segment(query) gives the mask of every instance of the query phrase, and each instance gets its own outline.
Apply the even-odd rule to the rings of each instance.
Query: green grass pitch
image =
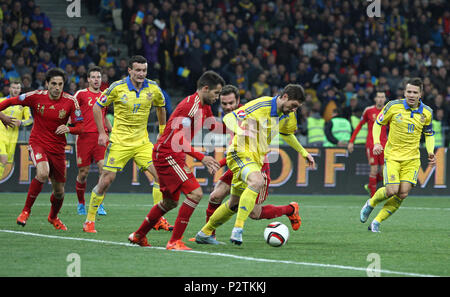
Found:
[[[217,230],[217,238],[227,244],[220,246],[199,245],[188,241],[204,224],[207,201],[206,195],[194,212],[183,239],[194,250],[189,252],[164,250],[170,235],[167,231],[149,231],[148,238],[153,247],[145,248],[128,244],[127,236],[137,229],[152,206],[152,195],[108,193],[104,202],[108,216],[97,216],[97,234],[85,234],[81,228],[86,216],[76,215],[76,194],[67,193],[59,216],[68,227],[68,231],[57,231],[46,221],[50,206],[49,193],[41,193],[35,203],[30,218],[25,228],[16,224],[16,219],[23,207],[26,193],[0,193],[0,276],[38,276],[61,277],[68,276],[74,254],[79,258],[79,274],[84,277],[117,276],[177,277],[183,276],[198,277],[327,277],[339,276],[362,277],[369,275],[367,269],[373,267],[380,276],[450,276],[450,197],[417,197],[412,193],[393,216],[383,223],[381,233],[375,234],[367,230],[368,223],[359,223],[359,212],[367,196],[284,196],[270,195],[266,204],[286,204],[293,200],[299,202],[302,225],[299,231],[291,231],[289,240],[285,246],[278,248],[271,247],[264,242],[263,231],[268,222],[279,221],[291,226],[286,216],[272,220],[246,221],[242,247],[233,245],[229,241],[234,218]],[[166,217],[173,225],[178,209],[167,213]],[[379,205],[369,219],[369,223],[379,210]],[[87,203],[90,197],[86,193]]]

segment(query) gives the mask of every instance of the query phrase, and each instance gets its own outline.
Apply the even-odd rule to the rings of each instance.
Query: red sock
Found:
[[[375,177],[369,176],[369,183],[368,187],[369,187],[371,194],[371,198],[374,195],[377,189],[377,177]]]
[[[51,219],[55,219],[57,216],[61,208],[63,203],[64,197],[60,199],[55,198],[53,194],[52,194],[50,198],[51,205],[51,209],[49,214],[49,218]]]
[[[81,183],[77,180],[76,181],[76,192],[78,200],[79,203],[84,205],[85,203],[85,196],[84,196],[86,188],[87,182]]]
[[[169,242],[173,242],[177,240],[181,239],[188,224],[191,216],[195,209],[198,204],[198,203],[188,198],[186,198],[180,208],[174,225],[174,229],[173,229],[171,238]]]
[[[137,233],[142,236],[146,236],[146,235],[153,227],[166,212],[159,207],[158,204],[157,204],[152,207],[152,208],[144,220],[139,228],[136,232]]]
[[[31,209],[37,197],[40,193],[41,192],[43,187],[43,183],[42,183],[35,178],[31,181],[29,188],[25,204],[23,211],[31,212]]]
[[[292,213],[294,208],[290,205],[274,206],[276,205],[264,205],[266,206],[262,206],[262,210],[259,219],[271,219],[279,217],[283,215],[288,215]]]
[[[208,206],[206,210],[206,222],[208,222],[210,217],[221,204],[213,203],[209,202],[208,205]]]

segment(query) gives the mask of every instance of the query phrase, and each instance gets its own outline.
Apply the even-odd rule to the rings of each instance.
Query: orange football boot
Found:
[[[147,246],[151,246],[148,242],[146,237],[145,236],[143,237],[135,232],[134,232],[129,235],[128,239],[130,242],[130,243],[139,245],[140,246],[146,247]]]
[[[293,230],[297,230],[300,228],[301,224],[301,218],[299,214],[299,206],[297,202],[292,202],[288,205],[291,205],[294,209],[293,213],[290,215],[288,215],[288,217],[291,223],[292,227]]]
[[[88,221],[83,223],[83,231],[89,233],[97,233],[97,231],[95,229],[95,222],[91,221]]]
[[[20,225],[24,227],[25,226],[28,219],[30,215],[30,213],[26,211],[22,211],[18,217],[16,221],[18,225]]]
[[[48,222],[52,224],[55,228],[57,230],[62,230],[66,231],[67,229],[67,228],[58,217],[57,217],[53,219],[49,217],[48,218]]]

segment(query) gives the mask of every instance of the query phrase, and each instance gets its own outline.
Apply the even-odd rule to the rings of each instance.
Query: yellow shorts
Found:
[[[259,162],[260,158],[256,159],[252,154],[246,153],[241,153],[231,152],[227,154],[227,165],[229,169],[233,172],[233,178],[231,184],[231,188],[230,193],[233,195],[240,196],[247,186],[247,178],[250,173],[255,171],[260,172],[263,165]]]
[[[124,167],[130,159],[133,159],[140,169],[143,170],[147,169],[149,165],[153,162],[152,160],[153,144],[149,141],[150,142],[136,146],[125,146],[115,143],[110,143],[107,148],[105,152],[104,164],[103,169],[108,171],[115,172],[122,171]]]
[[[416,186],[417,182],[418,173],[420,165],[420,159],[412,159],[410,160],[399,161],[389,160],[385,160],[384,169],[383,176],[384,174],[384,185],[393,184],[398,184],[401,182],[408,182]]]
[[[8,163],[12,163],[14,162],[14,158],[15,150],[17,142],[8,141],[0,140],[0,155],[7,155],[8,157]]]

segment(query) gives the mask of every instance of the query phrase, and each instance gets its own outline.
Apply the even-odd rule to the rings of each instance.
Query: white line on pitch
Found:
[[[210,256],[218,256],[243,260],[266,263],[278,263],[296,265],[341,269],[366,272],[368,268],[330,264],[299,262],[284,260],[276,260],[250,257],[221,253],[215,253],[191,250],[189,251],[175,251],[178,252],[183,252],[199,254]],[[60,239],[91,242],[95,243],[115,245],[144,248],[137,245],[129,244],[131,243],[109,241],[92,239],[60,236],[50,235],[20,231],[6,230],[0,230],[0,232],[15,234],[48,238],[55,239]],[[377,272],[380,273],[393,274],[406,276],[423,277],[439,277],[435,275],[402,272],[382,269],[378,270],[375,269],[370,271],[373,273]],[[165,247],[146,247],[152,249],[165,250]]]

